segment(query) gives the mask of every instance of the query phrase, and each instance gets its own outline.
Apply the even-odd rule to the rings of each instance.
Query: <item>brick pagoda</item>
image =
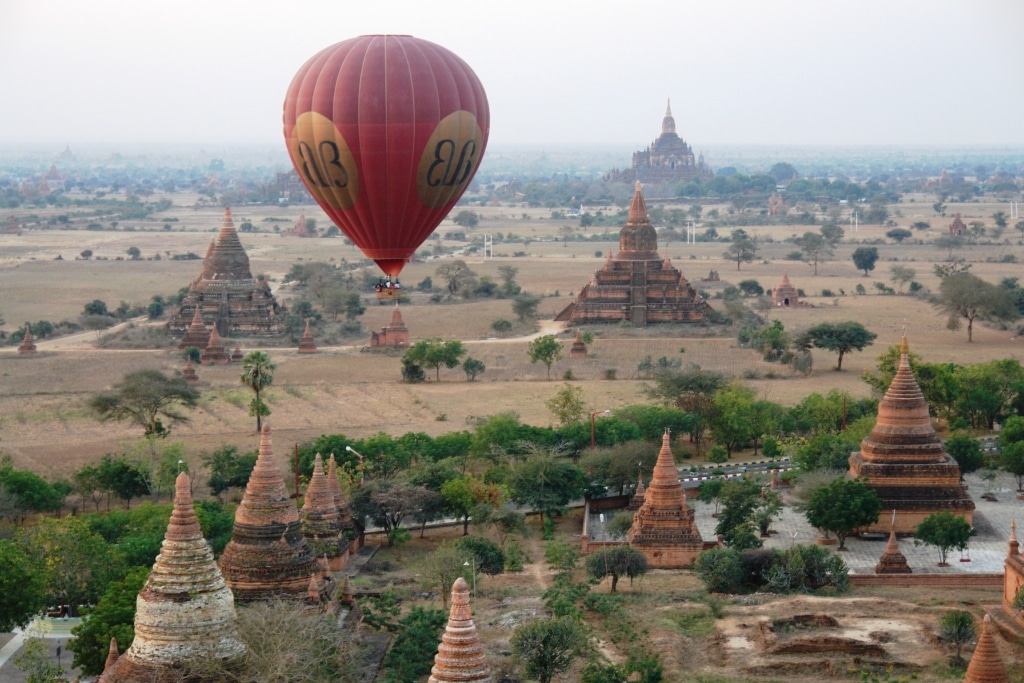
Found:
[[[777,307],[790,307],[804,305],[800,302],[798,289],[792,285],[788,277],[788,272],[784,272],[783,277],[779,285],[774,288],[771,293],[773,305]]]
[[[177,350],[182,350],[192,347],[201,351],[206,348],[208,342],[210,337],[210,331],[205,325],[200,314],[199,308],[194,308],[193,317],[187,330],[182,337]]]
[[[191,384],[194,384],[198,382],[198,376],[193,366],[191,357],[186,359],[186,364],[182,374],[186,381]]]
[[[895,529],[891,529],[889,538],[886,546],[874,570],[876,574],[908,574],[912,572],[905,557],[899,548],[896,536]]]
[[[983,618],[982,624],[975,649],[966,671],[964,683],[1010,683],[1010,679],[1000,656],[992,631],[991,617],[986,614]]]
[[[236,615],[232,594],[214,560],[211,550],[203,536],[193,506],[188,475],[181,473],[177,478],[173,512],[158,556],[144,587],[137,597],[133,642],[121,657],[116,656],[116,641],[112,641],[111,648],[101,680],[105,683],[169,683],[180,680],[181,671],[204,659],[231,661],[244,655],[246,649],[237,632]],[[202,680],[192,676],[189,680]]]
[[[281,598],[305,600],[311,574],[319,571],[319,563],[302,534],[299,515],[288,493],[281,470],[273,460],[271,432],[267,423],[262,426],[259,454],[242,500],[235,514],[233,535],[220,558],[220,568],[237,601],[244,602]]]
[[[1002,605],[1004,612],[1014,619],[1020,628],[1024,630],[1024,613],[1020,610],[1013,607],[1013,602],[1018,592],[1024,585],[1024,557],[1020,552],[1020,546],[1016,534],[1016,524],[1014,520],[1011,525],[1011,530],[1008,545],[1008,552],[1004,564],[1004,581]]]
[[[676,133],[676,125],[669,101],[662,123],[661,134],[646,149],[633,153],[631,169],[614,170],[607,176],[607,180],[614,182],[674,183],[700,178],[710,178],[714,175],[712,169],[705,163],[702,153],[696,158],[691,147]]]
[[[357,549],[355,541],[355,531],[348,500],[341,488],[338,478],[336,460],[333,452],[329,459],[327,473],[327,482],[339,514],[339,523],[341,531],[340,548],[342,555],[339,559],[337,567],[331,566],[336,571],[340,571],[347,563],[343,553],[353,554]]]
[[[627,543],[644,553],[650,566],[656,568],[682,568],[690,566],[703,549],[703,540],[694,522],[694,511],[688,506],[685,492],[680,482],[670,446],[670,435],[666,430],[650,484],[646,490],[643,503],[634,516],[633,524],[627,535]]]
[[[428,683],[491,683],[492,679],[481,641],[473,620],[470,604],[470,589],[464,578],[459,577],[452,586],[450,616],[435,657]]]
[[[912,534],[923,519],[933,513],[944,510],[960,516],[970,525],[975,506],[960,481],[960,471],[956,462],[946,451],[931,422],[927,403],[909,365],[907,338],[903,337],[900,348],[901,358],[897,372],[879,406],[876,424],[870,434],[861,441],[861,449],[850,456],[848,478],[863,477],[882,499],[883,509],[895,511],[891,529],[898,534]],[[882,533],[890,531],[889,520],[880,520],[860,531]]]
[[[31,355],[37,353],[37,348],[30,328],[30,324],[26,322],[24,335],[18,349],[18,354],[23,355]]]
[[[225,348],[216,327],[213,327],[210,332],[209,339],[201,354],[201,365],[230,364],[230,357]]]
[[[17,235],[22,235],[22,229],[13,215],[10,215],[6,224],[0,234]]]
[[[620,232],[620,249],[613,259],[610,253],[602,269],[595,272],[590,282],[581,289],[575,300],[554,317],[556,321],[566,321],[573,325],[593,323],[616,323],[627,320],[639,328],[651,323],[703,323],[710,308],[707,303],[668,260],[659,256],[656,233],[650,222],[640,183],[637,182],[627,222]]]
[[[389,346],[394,347],[409,347],[409,331],[403,320],[398,304],[396,303],[392,311],[392,317],[389,325],[382,328],[380,332],[372,332],[369,343],[370,348],[385,347]]]
[[[209,327],[216,327],[222,338],[232,334],[257,335],[272,335],[281,333],[283,327],[279,307],[265,279],[253,277],[248,258],[239,238],[229,209],[226,208],[218,238],[209,247],[199,277],[191,284],[189,292],[167,324],[171,336],[179,337],[187,333],[197,308],[204,323]]]
[[[570,348],[570,357],[586,358],[588,354],[587,346],[582,339],[579,329],[577,329],[575,337]]]
[[[298,353],[303,354],[313,354],[317,353],[317,348],[311,332],[309,319],[307,319],[304,332],[300,340],[298,347]]]
[[[315,457],[313,474],[306,492],[304,503],[300,514],[302,533],[316,557],[326,557],[333,570],[334,565],[339,565],[343,550],[341,544],[341,522],[339,513],[325,473],[321,456],[318,452]]]

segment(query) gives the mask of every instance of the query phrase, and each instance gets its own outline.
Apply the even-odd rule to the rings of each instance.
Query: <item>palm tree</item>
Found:
[[[255,392],[255,397],[250,404],[250,414],[255,415],[257,422],[257,431],[261,431],[262,425],[262,417],[270,414],[269,409],[261,399],[260,393],[262,389],[272,384],[275,367],[267,353],[262,351],[252,351],[245,356],[242,361],[242,370],[241,381]]]

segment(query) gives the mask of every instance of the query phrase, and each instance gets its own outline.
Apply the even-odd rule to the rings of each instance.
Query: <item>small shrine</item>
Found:
[[[670,447],[670,434],[666,430],[650,484],[645,491],[643,502],[634,515],[633,523],[627,535],[627,543],[641,551],[646,557],[649,565],[654,568],[689,568],[704,548],[702,538],[694,522],[694,512],[688,505],[685,491],[682,486]]]
[[[581,337],[580,331],[577,329],[575,337],[570,348],[570,358],[586,358],[588,354],[587,346]]]
[[[216,327],[221,338],[233,334],[256,335],[274,335],[283,332],[282,313],[266,279],[253,277],[248,257],[236,231],[230,209],[225,209],[221,229],[215,241],[211,242],[204,259],[201,273],[190,285],[189,291],[177,310],[167,323],[170,334],[176,338],[188,332],[197,310],[206,327]]]
[[[191,357],[186,358],[186,364],[182,374],[186,381],[191,384],[194,384],[198,382],[198,376],[193,366]]]
[[[22,235],[22,229],[13,215],[10,215],[5,226],[0,233],[0,234],[13,235]]]
[[[244,355],[240,347],[240,345],[236,344],[230,355],[230,363],[240,363],[244,360]]]
[[[903,337],[900,348],[901,357],[897,372],[879,405],[876,424],[869,435],[862,440],[860,450],[850,456],[848,478],[864,478],[882,499],[883,509],[894,510],[891,531],[898,534],[912,534],[923,519],[937,511],[949,511],[971,524],[975,505],[960,482],[960,470],[955,460],[947,453],[930,420],[929,407],[909,365],[907,338]],[[880,520],[860,531],[883,533],[891,530],[888,522]]]
[[[963,221],[959,212],[956,212],[953,221],[948,226],[948,233],[954,235],[961,235],[966,231],[967,227]]]
[[[229,364],[230,357],[225,348],[216,327],[211,329],[209,339],[201,354],[201,365]]]
[[[168,683],[181,680],[180,675],[190,664],[206,659],[229,661],[242,657],[247,650],[238,634],[233,596],[214,560],[212,552],[203,535],[193,507],[190,478],[182,472],[177,477],[173,512],[158,556],[145,585],[137,597],[133,640],[129,648],[118,657],[116,641],[112,641],[105,668],[100,678],[104,683]]]
[[[1002,660],[992,633],[991,617],[986,613],[983,619],[974,651],[965,674],[964,683],[1010,683],[1010,679]]]
[[[206,348],[210,337],[210,331],[206,327],[201,316],[198,308],[196,308],[189,326],[182,338],[178,346],[178,350],[183,350],[191,347],[201,350]]]
[[[637,182],[626,225],[620,230],[618,254],[613,257],[610,251],[604,265],[580,291],[574,301],[555,316],[555,321],[563,321],[573,325],[629,322],[638,327],[644,327],[649,323],[705,323],[710,307],[667,258],[659,257],[656,231],[651,225],[640,183]]]
[[[303,535],[298,512],[288,493],[281,470],[274,460],[270,426],[264,421],[261,433],[259,454],[242,500],[236,512],[232,539],[227,545],[219,561],[220,568],[237,601],[246,602],[278,598],[306,600],[310,575],[319,570],[319,564]]]
[[[1011,524],[1011,530],[1008,542],[1008,551],[1004,563],[1004,580],[1002,604],[1003,611],[1013,619],[1020,628],[1024,631],[1024,612],[1014,607],[1013,603],[1017,595],[1024,586],[1024,558],[1021,554],[1020,547],[1016,534],[1016,525],[1015,520]]]
[[[484,652],[483,646],[472,617],[469,586],[464,578],[460,577],[454,582],[451,595],[451,608],[448,622],[435,656],[428,683],[491,683],[493,679]]]
[[[634,511],[639,510],[643,503],[646,492],[642,473],[638,475],[638,482],[633,495],[626,507],[627,510]]]
[[[300,513],[302,534],[316,556],[325,558],[328,568],[332,562],[337,564],[343,553],[341,543],[342,533],[340,516],[324,470],[321,454],[316,453],[313,474],[306,492],[304,504]]]
[[[876,574],[908,574],[912,572],[904,555],[900,550],[894,529],[891,529],[887,544],[874,570]]]
[[[311,332],[309,320],[307,318],[304,332],[300,340],[298,347],[298,354],[313,354],[317,353],[317,348]]]
[[[382,328],[380,332],[372,332],[369,343],[369,348],[388,347],[408,347],[410,342],[409,331],[402,318],[398,304],[396,303],[393,309],[390,324]]]
[[[773,306],[778,307],[788,307],[807,306],[806,302],[800,301],[798,289],[792,285],[788,277],[788,272],[784,272],[783,277],[779,285],[774,288],[771,293]]]
[[[33,355],[38,351],[30,328],[30,324],[26,322],[24,335],[18,349],[18,355]]]
[[[298,219],[292,228],[281,233],[282,236],[289,236],[305,238],[310,238],[317,237],[316,229],[311,227],[305,216],[304,212],[301,212]]]

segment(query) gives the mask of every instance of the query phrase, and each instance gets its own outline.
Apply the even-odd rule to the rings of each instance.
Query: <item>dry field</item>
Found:
[[[873,282],[889,283],[889,268],[897,262],[916,269],[916,279],[930,289],[938,286],[931,266],[947,256],[929,244],[879,244],[880,259],[872,275],[864,278],[849,259],[857,243],[843,243],[815,276],[809,264],[784,258],[796,248],[782,240],[808,230],[803,225],[750,229],[764,240],[759,259],[739,269],[722,258],[724,243],[672,243],[665,251],[693,284],[713,298],[728,284],[754,278],[767,288],[776,285],[785,271],[815,307],[769,311],[794,332],[823,321],[858,320],[879,335],[874,347],[844,359],[844,372],[833,372],[834,355],[816,352],[814,373],[808,378],[794,376],[787,368],[762,362],[754,352],[738,349],[722,328],[628,330],[615,326],[593,328],[597,339],[587,360],[563,359],[553,366],[549,383],[543,365],[528,363],[525,340],[490,340],[492,320],[513,317],[508,300],[432,305],[420,299],[402,309],[414,339],[438,336],[465,340],[470,354],[484,361],[488,370],[473,384],[458,370],[442,370],[441,381],[412,386],[399,383],[399,359],[346,347],[324,349],[319,356],[301,357],[286,348],[269,351],[280,368],[268,398],[279,445],[338,430],[352,435],[417,430],[434,434],[467,427],[475,418],[513,409],[527,422],[546,425],[551,418],[543,403],[560,388],[562,375],[571,370],[591,410],[603,410],[642,400],[643,381],[632,376],[644,356],[676,358],[742,377],[765,398],[792,405],[811,392],[839,388],[861,397],[869,392],[859,375],[888,344],[896,343],[905,325],[914,351],[931,361],[971,362],[1018,356],[1023,343],[1011,332],[982,327],[968,346],[965,332],[947,332],[943,316],[913,296],[876,296]],[[176,205],[164,213],[115,232],[30,230],[21,236],[0,236],[0,311],[9,332],[24,320],[76,318],[84,304],[99,297],[112,307],[122,300],[145,304],[152,295],[173,293],[199,272],[198,261],[171,261],[169,254],[202,253],[219,228],[222,208],[196,205],[194,197],[171,195]],[[42,341],[37,358],[18,358],[11,347],[0,348],[0,447],[20,464],[53,475],[66,472],[137,437],[132,427],[96,423],[84,406],[89,396],[114,384],[125,372],[148,366],[171,372],[181,365],[173,350],[115,351],[95,349],[91,333],[61,342]],[[470,256],[465,259],[478,274],[497,278],[498,265],[514,265],[524,290],[545,294],[539,309],[542,319],[555,315],[602,264],[613,242],[536,242],[497,243],[493,260]],[[274,235],[273,226],[290,227],[302,209],[322,227],[329,223],[317,207],[235,207],[235,225],[250,219],[260,232],[241,234],[255,273],[268,273],[285,302],[294,297],[280,278],[298,260],[355,260],[360,254],[340,240],[304,240]],[[253,448],[256,441],[237,367],[201,368],[203,399],[190,424],[174,428],[191,455],[227,442]],[[550,219],[550,210],[491,206],[475,208],[484,218],[473,234],[488,232],[551,240],[566,221]],[[959,254],[972,263],[972,272],[992,281],[1021,273],[1019,264],[1000,262],[1007,253],[1024,262],[1024,249],[1010,230],[1000,243],[966,248]],[[928,197],[889,207],[899,225],[930,219],[933,227],[923,235],[932,240],[948,220],[934,215]],[[392,311],[369,297],[361,322],[367,331],[388,323]],[[948,205],[947,214],[960,210],[966,220],[987,219],[999,204]],[[437,260],[409,264],[402,276],[407,287],[435,273]],[[846,236],[854,242],[879,238],[890,228],[863,226]],[[147,257],[160,253],[162,261],[114,260],[134,245]],[[699,282],[712,269],[720,272],[722,283]],[[93,260],[73,260],[85,248],[94,250]],[[446,220],[437,232],[463,229]],[[166,217],[177,218],[169,232],[162,229]],[[854,295],[857,284],[865,284],[868,296]],[[616,381],[604,379],[608,370],[616,371]]]

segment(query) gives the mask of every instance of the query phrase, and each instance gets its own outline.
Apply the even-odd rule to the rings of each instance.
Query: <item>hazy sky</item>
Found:
[[[484,0],[296,0],[289,2],[217,0],[0,0],[0,143],[275,143],[282,140],[281,115],[284,94],[295,71],[315,52],[335,42],[366,33],[409,33],[441,44],[465,58],[481,78],[491,103],[491,143],[647,143],[659,133],[666,99],[670,97],[679,133],[698,150],[716,144],[1024,144],[1024,4],[1021,0],[631,0],[521,0],[501,3]]]

